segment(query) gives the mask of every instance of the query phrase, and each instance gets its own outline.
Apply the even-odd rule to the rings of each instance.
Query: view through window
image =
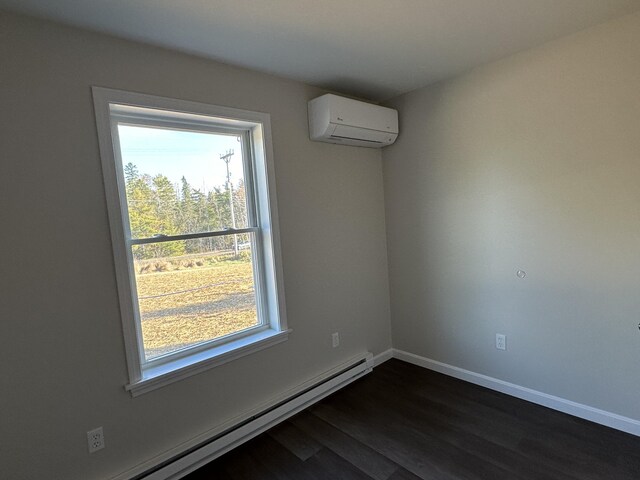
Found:
[[[257,309],[255,285],[256,232],[247,229],[255,225],[250,182],[250,165],[247,161],[243,135],[161,128],[121,121],[117,126],[125,186],[140,324],[145,361],[149,362],[175,352],[261,326]],[[244,233],[230,233],[238,230]]]

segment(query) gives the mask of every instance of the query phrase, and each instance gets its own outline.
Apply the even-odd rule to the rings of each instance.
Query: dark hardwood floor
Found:
[[[447,480],[469,479],[640,480],[640,438],[601,426],[396,360],[390,360],[377,368],[370,374],[283,423],[187,476],[186,480],[241,479],[279,479],[411,480],[420,479]]]

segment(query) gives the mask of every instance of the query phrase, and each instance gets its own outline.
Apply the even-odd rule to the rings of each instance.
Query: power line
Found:
[[[231,227],[235,229],[236,227],[234,207],[233,200],[233,192],[232,185],[230,179],[230,171],[229,164],[234,153],[234,149],[229,149],[226,154],[220,155],[220,159],[221,159],[225,162],[226,166],[227,183],[226,185],[229,196],[230,210],[232,223]],[[234,246],[234,253],[237,258],[238,255],[238,244],[237,235],[233,234]]]

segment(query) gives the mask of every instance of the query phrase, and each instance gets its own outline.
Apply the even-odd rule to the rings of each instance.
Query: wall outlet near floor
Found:
[[[506,350],[506,335],[502,334],[496,334],[496,349],[502,350]]]
[[[338,332],[336,332],[332,334],[332,346],[335,348],[339,346],[340,342],[340,337]]]
[[[89,453],[93,453],[105,447],[103,428],[99,427],[87,432],[87,436]]]

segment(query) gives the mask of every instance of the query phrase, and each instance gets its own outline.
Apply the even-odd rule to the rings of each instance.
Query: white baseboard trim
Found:
[[[373,357],[373,366],[376,367],[381,364],[389,360],[394,357],[394,352],[392,348],[378,354]]]
[[[393,357],[437,372],[475,384],[571,415],[628,433],[640,437],[640,421],[548,394],[481,374],[477,373],[397,349],[393,349]]]
[[[368,352],[353,358],[265,403],[239,417],[233,419],[214,429],[209,430],[151,459],[112,478],[111,480],[178,480],[202,466],[299,412],[372,371],[375,364],[373,355]],[[387,358],[391,358],[391,349]]]

